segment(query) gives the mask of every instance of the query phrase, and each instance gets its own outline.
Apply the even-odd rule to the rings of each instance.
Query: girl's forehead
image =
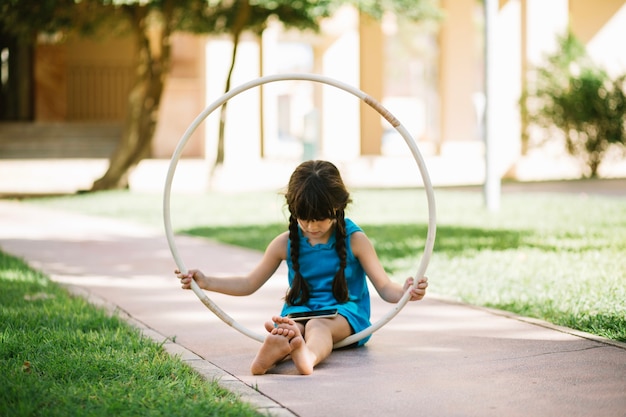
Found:
[[[316,220],[329,218],[333,217],[333,210],[299,210],[292,214],[297,218],[303,220]]]
[[[328,219],[334,217],[334,211],[332,208],[328,209],[326,208],[312,207],[303,207],[297,208],[293,214],[296,218],[302,220],[306,221],[311,220],[317,220]]]
[[[325,222],[329,222],[334,221],[330,218],[323,218],[309,219],[305,219],[297,218],[297,221],[301,223],[316,222],[321,223]]]

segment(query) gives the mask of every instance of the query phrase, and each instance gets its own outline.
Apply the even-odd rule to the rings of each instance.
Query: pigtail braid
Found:
[[[346,227],[344,210],[337,210],[336,215],[336,219],[335,234],[336,238],[335,247],[337,253],[340,260],[340,266],[333,280],[332,288],[334,297],[339,303],[343,303],[349,301],[349,293],[345,274],[345,270],[347,263],[346,234]]]
[[[290,255],[294,274],[293,282],[285,297],[288,305],[301,305],[306,303],[309,298],[309,289],[307,284],[300,272],[299,258],[300,244],[297,219],[292,214],[289,219],[289,238],[291,245]]]

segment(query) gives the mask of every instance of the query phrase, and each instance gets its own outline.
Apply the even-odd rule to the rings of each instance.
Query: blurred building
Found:
[[[482,113],[484,26],[482,2],[471,0],[441,0],[445,16],[443,22],[418,24],[404,21],[401,16],[386,16],[381,22],[373,21],[347,6],[323,24],[320,35],[283,30],[278,24],[269,26],[261,40],[247,35],[240,44],[232,87],[264,75],[303,72],[326,75],[359,88],[386,106],[412,134],[424,154],[433,157],[433,171],[458,166],[455,162],[475,161],[479,170],[483,151],[480,123]],[[293,161],[318,157],[344,162],[368,160],[371,165],[381,158],[394,161],[390,166],[397,166],[410,156],[402,139],[386,121],[360,100],[335,88],[304,81],[284,81],[253,89],[231,100],[228,105],[225,166],[238,166],[262,160]],[[569,27],[586,45],[591,56],[612,74],[626,73],[626,50],[620,43],[626,36],[626,6],[624,0],[500,0],[496,24],[497,38],[497,139],[498,169],[502,175],[520,175],[521,127],[519,100],[529,67],[541,63],[544,54],[555,51],[557,37]],[[23,143],[39,140],[59,126],[103,155],[110,151],[125,116],[127,95],[133,82],[134,49],[129,39],[118,38],[105,40],[73,39],[63,44],[43,43],[37,46],[34,61],[34,111],[29,134],[20,133]],[[188,125],[207,106],[223,94],[233,44],[227,38],[205,37],[177,34],[172,38],[172,69],[166,85],[152,155],[155,159],[168,159]],[[185,148],[184,157],[212,161],[216,151],[218,111],[210,115]],[[0,149],[7,149],[6,142],[18,140],[14,129],[25,126],[4,121],[0,130]],[[436,157],[446,157],[454,163],[438,168]]]

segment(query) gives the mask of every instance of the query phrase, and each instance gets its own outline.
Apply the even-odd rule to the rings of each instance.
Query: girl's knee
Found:
[[[305,334],[311,331],[315,331],[321,329],[323,329],[327,327],[322,323],[322,319],[311,319],[306,322],[304,329]]]

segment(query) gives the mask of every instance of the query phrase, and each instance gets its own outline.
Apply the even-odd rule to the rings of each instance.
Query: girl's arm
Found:
[[[256,291],[272,276],[279,266],[282,261],[286,259],[288,236],[288,231],[272,240],[266,249],[262,258],[258,265],[246,276],[222,277],[207,276],[199,270],[195,269],[190,269],[187,274],[183,274],[176,270],[177,277],[181,280],[182,289],[191,289],[191,280],[194,279],[200,288],[209,291],[217,292],[229,295],[241,296],[250,295]]]
[[[403,286],[391,280],[385,271],[379,259],[374,247],[368,237],[362,232],[356,232],[351,235],[351,244],[352,250],[355,256],[359,261],[376,290],[382,299],[391,303],[397,303],[402,297],[407,289],[412,285],[414,281],[412,277],[407,278]],[[416,288],[411,291],[411,301],[421,300],[424,296],[428,285],[427,278],[423,277],[420,280]]]

